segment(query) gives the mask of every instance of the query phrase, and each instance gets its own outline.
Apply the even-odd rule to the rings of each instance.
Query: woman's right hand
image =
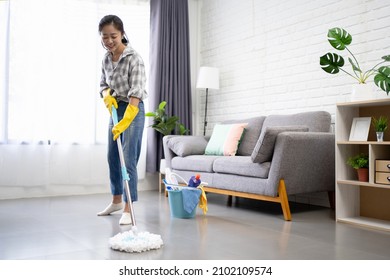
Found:
[[[108,89],[104,91],[103,98],[105,104],[110,113],[111,116],[112,112],[112,106],[113,106],[117,109],[118,107],[117,102],[115,98],[111,96],[111,90],[109,87]]]

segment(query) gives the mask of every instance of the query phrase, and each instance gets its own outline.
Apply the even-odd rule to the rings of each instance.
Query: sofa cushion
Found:
[[[254,163],[261,163],[271,161],[273,155],[276,139],[279,133],[288,131],[307,132],[309,127],[303,126],[278,126],[276,127],[266,127],[261,134],[259,139],[252,153],[251,158]]]
[[[266,117],[264,116],[258,116],[260,117],[255,117],[246,119],[238,120],[229,120],[222,122],[223,124],[242,123],[246,123],[248,124],[245,128],[239,147],[237,151],[237,155],[246,156],[250,156],[259,138],[263,123]]]
[[[216,124],[214,128],[210,139],[206,147],[205,154],[208,155],[218,155],[231,156],[235,156],[245,127],[248,123],[241,123],[237,124]]]
[[[206,141],[205,137],[201,136],[176,136],[168,139],[167,144],[170,149],[177,155],[184,157],[190,155],[201,155],[205,153],[205,150],[208,142]]]
[[[174,157],[171,162],[171,167],[172,169],[183,170],[201,172],[213,172],[213,164],[216,159],[220,157],[221,156],[217,156],[195,155],[190,155],[192,156],[182,157]]]
[[[284,126],[303,125],[307,126],[310,132],[330,132],[331,116],[329,112],[323,111],[314,111],[312,112],[308,112],[286,115],[273,115],[267,116],[263,124],[263,131],[265,127],[275,126]]]
[[[236,156],[234,157],[222,157],[215,159],[213,166],[214,172],[221,173],[238,175],[262,178],[268,178],[268,175],[270,167],[270,161],[262,164],[257,163],[253,163],[250,156]]]

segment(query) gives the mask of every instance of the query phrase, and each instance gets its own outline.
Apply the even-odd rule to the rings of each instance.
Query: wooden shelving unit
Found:
[[[375,183],[375,160],[380,159],[390,159],[390,134],[389,130],[385,132],[384,142],[377,142],[375,132],[370,126],[368,141],[348,141],[351,128],[354,117],[374,117],[378,118],[381,115],[387,116],[390,121],[390,98],[388,99],[382,99],[365,101],[341,103],[337,104],[336,113],[336,221],[343,222],[366,227],[390,231],[390,185],[379,184]],[[345,163],[349,157],[362,152],[369,155],[369,182],[358,182],[356,171]]]

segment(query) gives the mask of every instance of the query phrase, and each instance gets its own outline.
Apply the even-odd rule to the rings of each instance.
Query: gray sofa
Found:
[[[331,117],[329,113],[324,111],[316,111],[285,115],[276,115],[262,116],[240,120],[225,121],[224,124],[239,123],[248,123],[246,127],[235,156],[225,156],[205,155],[205,150],[210,137],[198,136],[183,136],[171,135],[163,137],[164,153],[167,167],[184,178],[189,178],[198,172],[201,176],[202,181],[208,182],[208,186],[204,188],[206,192],[222,194],[230,197],[241,197],[268,201],[280,203],[285,220],[290,221],[291,217],[288,195],[319,192],[328,192],[331,207],[334,207],[335,174],[335,144],[334,134],[330,133]]]

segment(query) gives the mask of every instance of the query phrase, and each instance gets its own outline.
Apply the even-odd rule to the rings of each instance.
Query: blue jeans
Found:
[[[139,112],[130,125],[120,136],[122,142],[124,158],[126,166],[126,168],[130,178],[129,183],[131,197],[131,201],[138,201],[137,186],[138,179],[137,168],[137,164],[140,156],[142,139],[145,120],[144,102],[139,102]],[[118,150],[117,142],[113,140],[112,127],[113,129],[113,121],[110,119],[108,135],[108,158],[110,182],[111,191],[112,195],[123,195],[123,200],[127,203],[127,196],[124,190],[124,182],[122,178],[122,174]],[[123,117],[124,113],[129,103],[119,102],[117,112],[119,122]]]

